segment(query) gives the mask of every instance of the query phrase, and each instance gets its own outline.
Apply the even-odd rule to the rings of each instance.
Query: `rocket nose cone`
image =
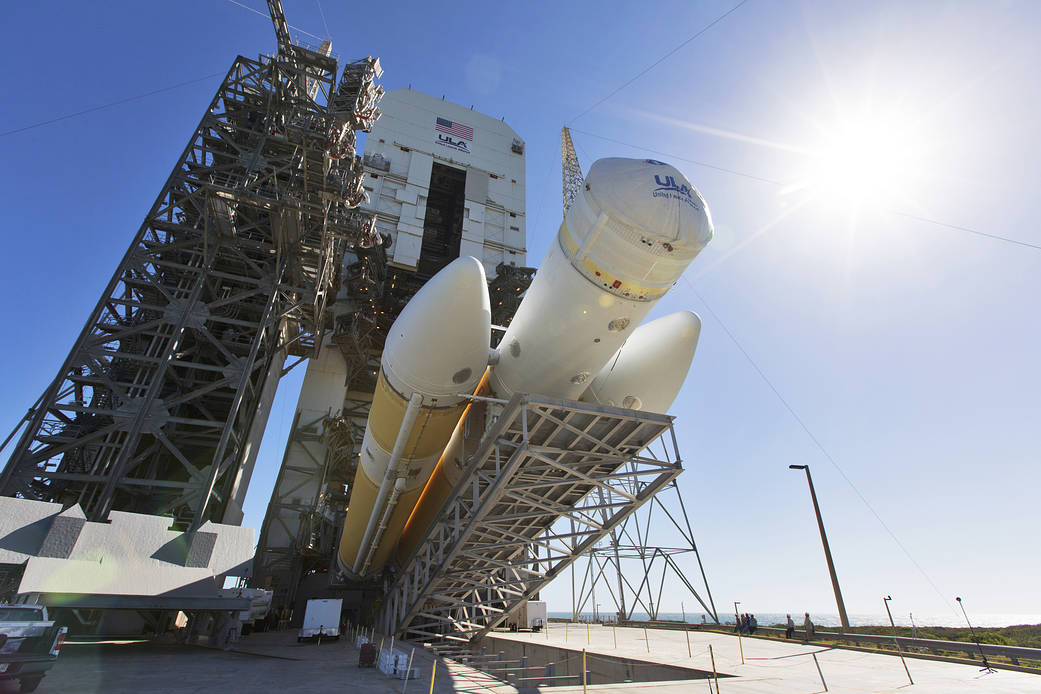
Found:
[[[582,398],[584,400],[655,412],[666,412],[677,396],[692,362],[700,334],[701,321],[698,315],[689,311],[680,311],[639,326],[596,377]]]
[[[667,163],[650,159],[604,158],[593,163],[585,179],[585,195],[594,201],[600,210],[633,226],[671,241],[672,247],[677,250],[690,249],[696,252],[708,244],[713,235],[713,226],[708,206],[702,195],[680,171]]]
[[[472,391],[481,377],[486,366],[490,336],[490,304],[483,265],[474,257],[460,257],[433,276],[406,305],[392,326],[385,342],[382,364],[385,374],[392,385],[401,392],[418,392],[435,396],[443,396]]]
[[[692,311],[681,311],[667,315],[645,325],[649,335],[651,330],[657,331],[657,337],[664,339],[670,339],[674,341],[677,348],[683,347],[683,353],[688,349],[692,357],[699,337],[702,324],[700,317]]]

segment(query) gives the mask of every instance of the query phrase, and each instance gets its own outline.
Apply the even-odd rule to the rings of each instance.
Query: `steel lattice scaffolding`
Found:
[[[15,430],[22,430],[0,479],[1,494],[82,506],[90,519],[103,519],[113,509],[174,516],[179,526],[196,526],[209,519],[236,524],[275,389],[287,356],[307,357],[320,350],[329,300],[335,292],[344,247],[378,243],[371,218],[355,211],[363,196],[360,161],[354,156],[354,131],[371,126],[381,91],[371,83],[380,66],[372,59],[349,64],[338,82],[337,62],[327,50],[295,45],[280,32],[278,55],[236,59],[52,383]]]
[[[475,401],[468,419],[478,424],[487,413],[472,411],[482,406],[498,416],[482,436],[450,498],[387,592],[381,624],[388,631],[447,641],[463,642],[477,639],[505,621],[510,612],[529,599],[682,472],[670,416],[529,395],[517,395],[507,403],[486,399]],[[647,446],[661,437],[672,453],[663,460],[648,454]]]
[[[666,488],[657,494],[651,502],[630,516],[585,555],[585,566],[580,585],[576,586],[572,574],[572,618],[576,620],[589,609],[597,620],[604,614],[599,608],[597,593],[614,607],[614,616],[620,620],[631,620],[638,609],[646,613],[651,620],[657,620],[664,592],[668,584],[670,602],[681,602],[679,594],[683,592],[695,599],[714,622],[718,622],[718,616],[677,480],[673,480]],[[696,561],[701,581],[690,579],[683,565],[692,554]],[[643,482],[633,479],[630,493],[638,492]],[[659,543],[664,540],[672,540],[674,544],[667,546]],[[578,563],[572,566],[573,573]]]

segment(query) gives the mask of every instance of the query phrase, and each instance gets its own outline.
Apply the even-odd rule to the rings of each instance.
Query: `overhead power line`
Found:
[[[151,96],[201,82],[224,75],[224,72],[217,72],[206,76],[172,85],[115,101],[102,105],[79,111],[0,133],[0,137],[4,137],[91,113]]]
[[[788,186],[785,182],[756,175],[680,156],[673,153],[653,149],[574,128],[569,128],[573,132],[638,150],[659,155],[674,160],[682,161],[706,168],[744,178],[770,184],[779,187]],[[975,229],[966,226],[953,224],[930,218],[916,215],[889,208],[879,208],[884,212],[921,222],[942,227],[1034,249],[1041,250],[1041,245]]]
[[[948,223],[932,219],[894,210],[885,210],[895,215],[900,216],[918,221],[940,226],[1006,242],[1039,250],[1041,250],[1041,245],[1031,243],[981,231],[967,227]]]
[[[686,158],[667,152],[648,148],[574,128],[569,129],[574,132],[635,149],[667,157],[671,159],[687,162],[699,166],[781,187],[785,185],[783,182],[715,165],[702,161]]]
[[[710,22],[680,44],[658,59],[646,68],[573,118],[570,122],[577,120],[597,107],[631,84],[713,27],[749,1],[741,0],[737,4]]]
[[[331,42],[332,38],[320,0],[315,0],[320,14],[327,38],[328,38]]]
[[[915,559],[910,552],[870,503],[810,429],[805,422],[796,412],[726,325],[715,312],[690,280],[684,274],[683,278],[689,287],[715,321],[723,330],[737,348],[824,457],[836,470],[925,579],[952,611],[957,613],[954,607],[924,569]]]
[[[235,0],[227,0],[229,3],[250,11],[263,17],[270,19],[269,13],[261,11]],[[315,39],[319,41],[325,40],[322,37],[314,34],[293,25],[286,25],[290,28]],[[323,11],[322,16],[324,23],[324,13]],[[328,32],[328,27],[325,28]],[[319,8],[321,10],[320,5]]]

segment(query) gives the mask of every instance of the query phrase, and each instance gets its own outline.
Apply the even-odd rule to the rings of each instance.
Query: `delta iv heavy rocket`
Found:
[[[713,236],[711,216],[703,198],[677,169],[658,161],[609,158],[592,164],[582,191],[566,214],[552,246],[525,295],[483,378],[475,330],[459,335],[463,312],[477,299],[455,295],[438,306],[427,288],[437,283],[440,292],[452,292],[453,281],[442,276],[459,274],[458,264],[480,265],[473,259],[458,259],[435,276],[410,302],[394,324],[385,349],[377,396],[398,403],[394,410],[372,403],[364,447],[340,546],[340,566],[348,575],[363,576],[381,569],[396,542],[398,558],[404,561],[421,540],[463,472],[464,392],[504,399],[522,392],[652,411],[666,411],[676,396],[692,360],[701,326],[697,315],[683,310],[636,328]],[[386,377],[398,351],[418,350],[439,355],[448,344],[452,355],[468,354],[468,378],[453,382],[439,359],[409,362],[415,372],[408,386],[399,386]],[[404,403],[421,395],[419,409],[435,392],[444,415],[430,434],[410,423]],[[390,442],[407,440],[415,475],[407,481],[409,496],[395,494],[401,474]],[[382,457],[372,456],[367,449],[379,429]],[[431,324],[431,314],[451,318],[451,327]],[[384,480],[378,493],[374,482],[382,471]],[[432,334],[445,340],[434,349]],[[393,509],[387,508],[387,499],[396,499]],[[487,358],[488,338],[481,344]],[[487,289],[482,304],[487,315]]]

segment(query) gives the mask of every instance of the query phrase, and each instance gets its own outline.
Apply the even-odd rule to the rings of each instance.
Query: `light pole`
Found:
[[[831,553],[813,484],[812,479],[808,465],[789,465],[789,469],[805,471],[820,533],[837,605],[841,624],[844,630],[850,627],[843,601]]]
[[[899,643],[896,638],[895,625],[888,603],[892,599],[891,596],[886,596],[883,600],[893,631],[894,637],[894,644],[896,647],[909,680],[910,684],[914,685],[914,683],[903,655],[901,651]]]
[[[734,601],[735,615],[735,629],[738,638],[741,663],[744,664],[743,651],[743,646],[741,638],[741,620],[738,611],[738,606],[741,601]]]
[[[979,650],[984,667],[980,671],[986,671],[990,673],[997,672],[989,664],[981,645],[968,618],[960,597],[955,597],[962,611],[968,625],[970,629],[970,633]]]

